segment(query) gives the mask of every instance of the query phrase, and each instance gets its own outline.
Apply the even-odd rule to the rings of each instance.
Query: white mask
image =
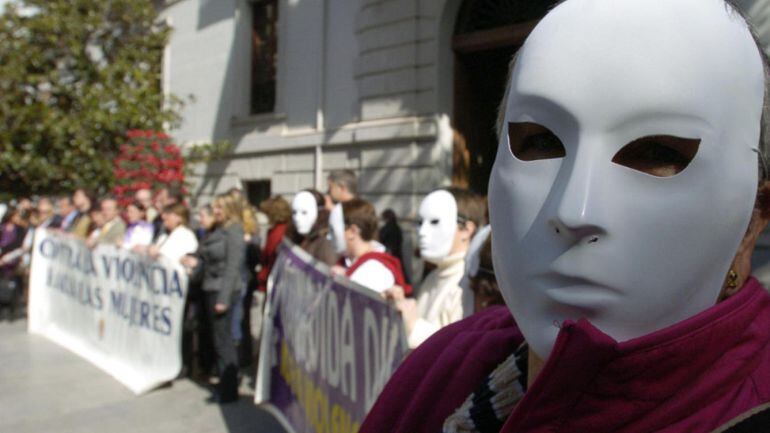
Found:
[[[420,253],[422,258],[429,262],[438,263],[450,254],[457,229],[458,221],[458,213],[456,200],[452,194],[445,190],[437,190],[427,195],[423,200],[419,209],[419,217],[421,221],[418,232]]]
[[[504,298],[533,350],[544,359],[551,353],[561,321],[585,318],[617,341],[626,341],[677,323],[714,305],[735,252],[746,231],[757,192],[757,153],[764,86],[764,73],[759,52],[742,18],[727,11],[724,0],[670,0],[651,3],[647,0],[567,0],[542,20],[521,49],[511,80],[501,141],[490,181],[490,207],[495,267]],[[682,171],[670,177],[658,177],[612,161],[623,147],[639,138],[664,135],[701,140],[696,155]],[[565,155],[536,160],[515,157],[509,145],[509,123],[521,134],[520,122],[532,122],[546,127],[562,142]],[[515,150],[524,141],[514,132],[511,145]],[[540,142],[549,150],[553,142]],[[651,155],[636,154],[637,161]],[[659,161],[662,153],[652,154]]]
[[[298,233],[303,236],[309,234],[318,216],[318,205],[313,194],[307,191],[302,191],[295,196],[292,203],[292,219]]]

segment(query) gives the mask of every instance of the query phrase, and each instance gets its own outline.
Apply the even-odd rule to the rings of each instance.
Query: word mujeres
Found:
[[[152,261],[139,259],[118,253],[99,255],[100,260],[95,261],[93,252],[86,247],[74,248],[63,242],[59,242],[55,239],[47,238],[40,243],[39,250],[41,255],[55,263],[75,270],[89,277],[99,277],[116,282],[120,285],[130,286],[137,290],[148,290],[156,295],[177,296],[181,299],[185,296],[178,271],[169,271],[162,266]]]

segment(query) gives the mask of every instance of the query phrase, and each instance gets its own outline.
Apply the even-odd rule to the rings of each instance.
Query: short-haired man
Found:
[[[57,226],[60,230],[68,231],[72,224],[74,222],[78,215],[77,209],[75,208],[71,198],[68,196],[62,196],[57,199],[58,214],[61,219],[61,223]]]
[[[101,199],[100,206],[104,222],[96,242],[102,244],[120,245],[125,236],[126,226],[120,215],[118,203],[116,197],[108,196]]]
[[[158,210],[154,207],[153,198],[151,190],[146,188],[143,188],[136,191],[134,196],[135,200],[141,204],[145,209],[146,215],[145,220],[151,223],[159,215]]]
[[[357,178],[355,173],[351,170],[344,169],[346,170],[334,170],[330,172],[327,179],[329,188],[328,191],[329,195],[334,203],[342,203],[351,200],[357,196]]]
[[[343,213],[341,204],[354,199],[357,195],[357,179],[355,173],[350,170],[335,170],[330,172],[327,179],[328,183],[328,197],[332,200],[329,217],[330,234],[332,242],[338,254],[342,254],[345,250]]]
[[[42,197],[38,200],[37,209],[40,223],[38,224],[37,228],[57,228],[61,223],[61,217],[56,214],[53,204],[50,198],[46,197]]]

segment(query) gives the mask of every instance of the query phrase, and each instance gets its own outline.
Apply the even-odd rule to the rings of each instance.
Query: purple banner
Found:
[[[285,425],[297,433],[353,433],[357,431],[367,412],[374,403],[382,388],[406,354],[407,348],[401,316],[376,293],[344,279],[332,279],[325,265],[316,263],[307,253],[295,246],[285,244],[272,272],[265,323],[263,329],[256,398],[257,403],[271,406]]]

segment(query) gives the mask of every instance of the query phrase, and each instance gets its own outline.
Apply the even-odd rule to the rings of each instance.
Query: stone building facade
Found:
[[[503,86],[508,60],[552,2],[534,2],[527,0],[167,0],[161,4],[161,16],[174,30],[164,58],[164,90],[189,100],[183,110],[183,123],[173,134],[180,144],[229,140],[234,146],[231,155],[196,170],[195,202],[206,202],[213,195],[234,186],[244,187],[254,202],[272,193],[290,196],[301,188],[314,187],[325,191],[327,171],[346,167],[359,173],[361,194],[382,210],[390,206],[402,217],[413,217],[422,197],[436,187],[459,183],[485,193],[486,179],[495,152],[494,117]],[[740,0],[739,5],[751,16],[763,40],[770,40],[770,0]]]

